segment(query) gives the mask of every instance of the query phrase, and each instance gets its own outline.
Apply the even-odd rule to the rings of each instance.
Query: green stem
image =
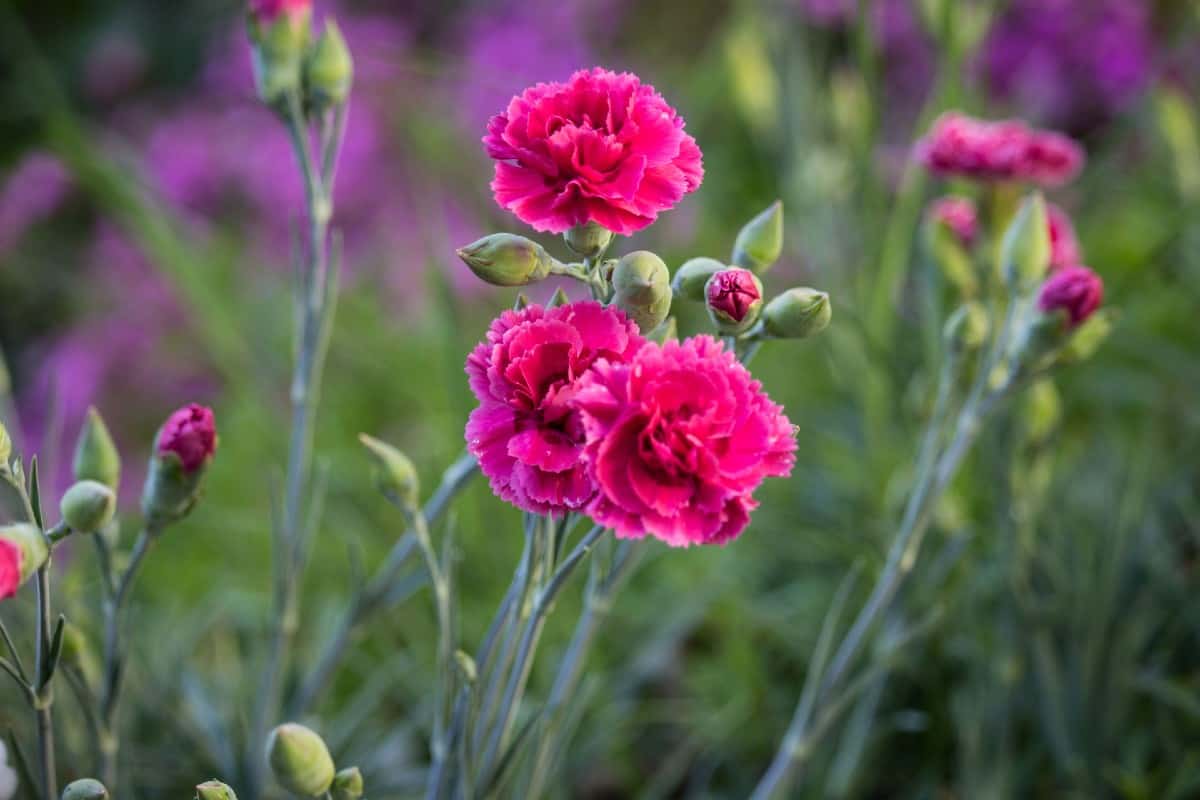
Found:
[[[54,732],[52,711],[53,695],[47,660],[49,658],[51,622],[50,591],[50,557],[37,571],[36,583],[37,605],[35,678],[37,682],[35,707],[37,720],[40,776],[45,800],[58,800],[55,760]]]

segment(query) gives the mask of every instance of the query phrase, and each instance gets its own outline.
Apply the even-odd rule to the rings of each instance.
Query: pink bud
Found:
[[[21,548],[14,542],[4,539],[0,539],[0,600],[14,596],[22,581],[22,560],[23,556]]]
[[[1081,324],[1101,305],[1103,298],[1103,283],[1099,276],[1087,267],[1081,266],[1070,266],[1056,270],[1043,284],[1036,304],[1043,313],[1050,313],[1061,310],[1067,313],[1069,327],[1075,327]]]
[[[1071,219],[1063,209],[1051,203],[1047,205],[1048,226],[1051,248],[1050,267],[1051,271],[1066,267],[1078,265],[1082,259],[1080,246]]]
[[[733,323],[741,323],[761,308],[762,300],[761,284],[751,271],[739,268],[730,268],[716,273],[708,280],[706,287],[706,299],[709,308],[724,320]]]
[[[955,236],[963,247],[970,247],[974,242],[978,233],[978,224],[976,207],[970,199],[957,196],[947,196],[937,200],[931,205],[929,213],[932,220],[947,227]]]
[[[185,472],[191,473],[206,463],[215,452],[217,441],[214,416],[210,409],[197,404],[190,404],[173,413],[163,426],[158,443],[158,451],[161,456],[172,452],[179,457]]]
[[[312,0],[249,0],[249,11],[254,20],[263,24],[269,24],[273,22],[280,16],[285,14],[292,18],[311,11]]]

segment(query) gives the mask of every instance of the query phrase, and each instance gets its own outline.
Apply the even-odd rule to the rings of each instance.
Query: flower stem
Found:
[[[50,590],[50,560],[48,556],[46,562],[37,570],[36,583],[37,606],[35,671],[36,677],[35,706],[37,721],[40,776],[45,800],[57,800],[58,795],[55,762],[54,730],[52,713],[53,697],[48,661],[50,649],[51,623]]]

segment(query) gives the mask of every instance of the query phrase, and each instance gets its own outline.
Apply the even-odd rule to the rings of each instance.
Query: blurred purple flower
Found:
[[[36,151],[29,154],[4,178],[0,191],[0,255],[7,253],[13,248],[27,229],[55,212],[64,202],[72,187],[71,177],[56,157],[44,152]]]

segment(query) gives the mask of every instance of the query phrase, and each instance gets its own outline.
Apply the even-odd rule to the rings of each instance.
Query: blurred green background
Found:
[[[1200,798],[1200,378],[1200,11],[1188,0],[979,0],[788,0],[590,0],[405,3],[316,3],[343,23],[358,70],[335,219],[344,236],[348,272],[324,383],[316,443],[328,500],[305,590],[299,661],[311,657],[347,598],[355,561],[374,565],[404,526],[372,489],[356,435],[363,430],[397,443],[418,461],[427,488],[463,449],[462,427],[472,404],[461,365],[491,318],[515,296],[479,285],[452,252],[490,230],[529,231],[493,205],[481,138],[487,119],[525,86],[595,64],[635,71],[678,108],[704,153],[706,179],[697,194],[615,250],[655,249],[673,268],[692,255],[726,258],[739,225],[778,196],[786,203],[787,247],[767,286],[813,285],[832,292],[835,324],[818,341],[767,344],[753,370],[801,430],[794,476],[765,485],[751,530],[730,547],[672,551],[656,546],[620,597],[592,654],[584,712],[555,797],[744,797],[765,768],[791,715],[823,614],[847,569],[861,569],[860,595],[881,565],[907,491],[939,355],[938,329],[956,300],[923,249],[919,228],[926,201],[948,189],[911,162],[912,144],[942,109],[1024,118],[1074,134],[1089,152],[1083,178],[1051,196],[1070,213],[1121,325],[1099,354],[993,425],[942,504],[917,570],[879,636],[924,619],[932,626],[820,744],[802,797]],[[302,222],[301,190],[281,126],[255,104],[239,4],[230,0],[46,2],[0,2],[0,342],[12,382],[4,417],[24,453],[39,452],[47,482],[62,491],[73,440],[90,402],[105,413],[125,457],[124,500],[132,519],[147,445],[166,412],[192,399],[215,406],[222,442],[203,505],[153,553],[134,599],[126,763],[130,797],[186,796],[195,782],[227,770],[258,685],[270,594],[269,490],[283,468],[290,355],[289,245]],[[416,796],[424,763],[436,632],[428,592],[420,591],[376,619],[319,705],[319,723],[341,763],[361,763],[372,798]],[[506,586],[521,545],[520,518],[477,482],[454,507],[463,648],[473,650]],[[96,631],[99,589],[89,547],[60,558],[60,604],[85,630]],[[549,624],[531,694],[538,699],[576,616],[578,591],[569,593]],[[77,706],[60,692],[65,774],[88,770]],[[0,687],[0,728],[30,729],[19,695]],[[0,609],[5,621],[28,633],[32,602],[26,592]],[[699,330],[699,309],[680,308],[681,329]]]

